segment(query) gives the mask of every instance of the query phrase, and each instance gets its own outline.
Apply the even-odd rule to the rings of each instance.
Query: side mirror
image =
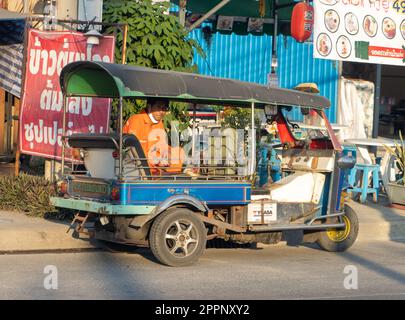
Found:
[[[351,156],[347,155],[340,157],[337,162],[337,166],[341,169],[351,169],[355,166],[356,162],[356,159]]]
[[[308,108],[303,108],[302,106],[301,110],[301,114],[305,116],[308,115],[309,115],[310,109]]]

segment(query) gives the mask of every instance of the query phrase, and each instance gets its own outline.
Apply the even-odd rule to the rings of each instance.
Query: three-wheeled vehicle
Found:
[[[301,242],[316,242],[324,249],[330,251],[344,251],[354,243],[358,232],[358,221],[355,212],[345,200],[345,172],[355,164],[350,155],[344,155],[324,111],[330,104],[326,98],[309,93],[269,87],[257,84],[193,74],[98,62],[73,62],[64,67],[59,80],[64,96],[62,164],[62,178],[58,183],[58,196],[51,199],[54,206],[76,210],[85,217],[80,219],[83,223],[90,214],[95,221],[94,238],[127,244],[148,245],[156,258],[162,263],[171,266],[183,266],[195,263],[205,250],[207,240],[218,238],[237,243],[276,243],[293,235]],[[189,150],[193,175],[182,173],[152,174],[143,148],[135,135],[123,133],[123,98],[147,99],[159,98],[188,103],[195,109],[201,104],[233,106],[252,109],[249,132],[247,137],[231,128],[218,129],[215,135],[206,134],[204,139],[197,139],[198,125],[194,120],[191,138],[192,142]],[[67,98],[74,97],[88,97],[119,98],[119,119],[118,132],[103,134],[66,134]],[[258,145],[255,130],[255,111],[263,110],[268,122],[277,127],[281,157],[282,179],[261,187],[255,187],[256,154]],[[322,135],[312,135],[298,139],[286,116],[291,107],[298,107],[304,115],[316,114],[325,126]],[[75,164],[68,166],[65,154],[68,148],[79,150],[85,167],[85,174],[74,172]],[[221,154],[216,159],[211,158],[216,152]],[[77,231],[83,228],[80,222]]]

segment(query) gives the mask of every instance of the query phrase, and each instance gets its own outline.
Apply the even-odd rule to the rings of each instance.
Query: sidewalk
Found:
[[[66,234],[69,224],[68,222],[45,220],[47,219],[26,216],[24,213],[0,211],[0,253],[20,251],[47,250],[57,250],[84,249],[95,248],[94,244],[90,243],[88,239],[76,239],[72,237],[72,230]]]
[[[400,240],[405,241],[405,210],[397,209],[389,206],[388,200],[380,195],[378,205],[369,200],[366,204],[355,202],[351,203],[357,214],[359,219],[359,230],[358,241],[382,240],[383,241],[393,241]]]
[[[41,218],[28,217],[22,213],[12,212],[0,211],[0,253],[26,251],[84,249],[96,249],[97,242],[92,241],[92,243],[87,239],[76,239],[72,237],[72,231],[66,233],[68,226],[68,222],[46,220]],[[383,198],[381,198],[380,203],[376,204],[369,202],[365,205],[353,202],[353,206],[358,215],[360,223],[358,241],[405,241],[405,211],[388,207]]]

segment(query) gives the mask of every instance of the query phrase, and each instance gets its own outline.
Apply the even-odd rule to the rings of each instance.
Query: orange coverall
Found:
[[[144,109],[140,113],[131,116],[123,127],[123,133],[134,134],[139,140],[144,152],[151,170],[151,174],[158,175],[164,172],[179,173],[181,172],[184,158],[184,150],[179,147],[171,147],[167,145],[167,135],[164,129],[163,121],[160,121],[154,124]],[[165,162],[168,162],[168,165],[163,165],[159,159],[161,156]]]

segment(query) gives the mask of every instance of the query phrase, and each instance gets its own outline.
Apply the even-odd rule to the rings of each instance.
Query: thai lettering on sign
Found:
[[[75,32],[48,32],[31,29],[28,33],[28,42],[27,59],[24,90],[20,115],[20,148],[22,153],[41,156],[49,158],[60,159],[61,155],[61,148],[63,95],[60,87],[59,78],[62,68],[70,62],[85,60],[113,62],[115,40],[113,36],[103,36],[97,46],[87,44],[86,38],[83,34]],[[69,97],[67,101],[67,135],[76,132],[104,133],[108,130],[110,103],[109,99],[81,97]]]

